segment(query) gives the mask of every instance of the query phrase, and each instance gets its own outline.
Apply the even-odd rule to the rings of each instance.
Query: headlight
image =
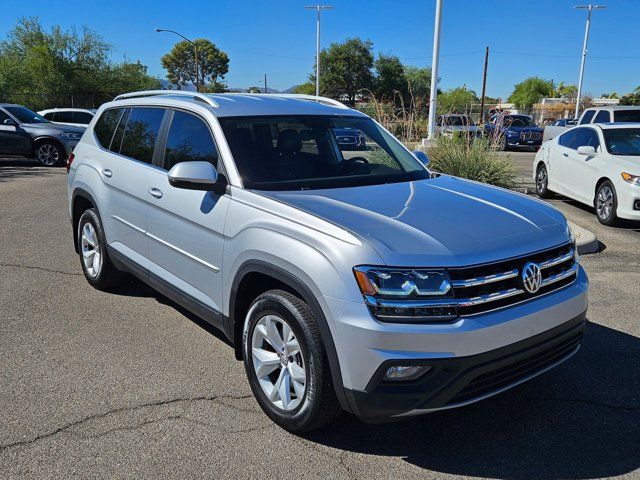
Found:
[[[63,132],[65,133],[61,133],[60,136],[66,139],[71,140],[81,140],[79,139],[83,136],[82,135],[81,133],[69,132]]]
[[[579,255],[577,245],[577,240],[575,235],[568,222],[566,227],[567,231],[567,234],[573,247],[574,251],[574,261],[579,264]]]
[[[518,136],[519,134],[518,132],[514,131],[508,131],[506,132],[507,136]]]
[[[410,322],[418,323],[428,321],[445,321],[457,316],[456,308],[449,302],[452,298],[452,286],[447,270],[422,268],[410,269],[366,266],[353,268],[359,288],[374,316],[384,321],[405,323]]]
[[[621,172],[621,175],[623,179],[624,180],[630,184],[640,186],[640,176],[635,175],[625,172]]]

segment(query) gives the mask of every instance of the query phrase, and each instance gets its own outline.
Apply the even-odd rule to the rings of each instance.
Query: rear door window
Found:
[[[607,123],[611,122],[611,119],[610,112],[606,110],[600,110],[595,117],[593,123]]]
[[[55,112],[49,112],[45,114],[44,113],[43,117],[48,120],[51,121],[55,121]]]
[[[133,107],[128,117],[120,150],[121,154],[131,158],[148,164],[152,163],[153,155],[159,131],[165,113],[165,109],[148,107]]]
[[[57,122],[68,123],[73,123],[73,117],[72,112],[66,111],[58,111],[55,116],[55,120],[53,120]]]
[[[595,110],[586,110],[583,115],[579,123],[582,124],[580,125],[590,123],[595,113]]]
[[[123,108],[116,108],[104,111],[94,126],[94,134],[99,144],[106,149],[110,149],[113,136],[123,111]]]
[[[89,124],[91,121],[93,117],[93,115],[89,113],[85,112],[71,112],[73,113],[72,118],[73,116],[73,123],[85,124]]]

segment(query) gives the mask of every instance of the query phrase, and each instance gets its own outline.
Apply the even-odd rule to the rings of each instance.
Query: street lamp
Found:
[[[434,32],[434,39],[433,43],[431,81],[429,106],[428,119],[428,139],[432,140],[435,134],[436,120],[437,95],[439,56],[441,24],[442,0],[436,0],[436,6]]]
[[[335,7],[328,5],[318,5],[306,6],[303,8],[308,9],[312,9],[317,11],[316,46],[316,91],[315,89],[316,97],[320,95],[320,57],[319,59],[320,51],[320,14],[321,10],[333,9]]]
[[[607,5],[595,5],[589,4],[587,5],[577,5],[572,8],[577,9],[584,9],[588,10],[583,45],[580,69],[579,80],[576,103],[575,117],[578,118],[579,116],[580,103],[582,91],[585,62],[587,53],[587,47],[589,35],[591,18],[592,11],[598,9],[606,9]]]
[[[199,91],[199,83],[198,79],[199,71],[198,52],[196,43],[178,32],[172,30],[155,28],[155,32],[166,32],[173,33],[179,36],[189,43],[193,45],[194,49],[195,67],[195,82],[196,91]]]

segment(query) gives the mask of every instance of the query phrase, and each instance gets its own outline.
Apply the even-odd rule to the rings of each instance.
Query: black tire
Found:
[[[254,300],[245,321],[242,339],[244,364],[251,389],[262,410],[278,425],[290,432],[301,433],[322,427],[334,419],[341,411],[333,386],[327,355],[314,316],[306,303],[290,293],[280,290],[272,290],[262,294]],[[290,410],[279,408],[270,400],[260,384],[254,367],[252,342],[256,325],[268,315],[272,315],[284,320],[291,329],[300,346],[300,354],[304,360],[304,369],[306,377],[305,393],[297,407]],[[274,370],[273,375],[278,375]]]
[[[499,144],[501,152],[502,151],[508,151],[509,149],[508,143],[506,134],[502,134],[500,138]]]
[[[552,192],[548,188],[548,172],[545,165],[542,164],[537,167],[535,180],[536,186],[536,192],[539,197],[545,199],[551,198],[553,196]]]
[[[618,203],[615,188],[609,180],[606,180],[599,185],[596,192],[594,204],[596,216],[601,224],[608,226],[614,226],[619,223],[619,219],[617,216],[617,209]]]
[[[95,210],[92,208],[83,212],[78,222],[77,229],[77,237],[79,257],[82,269],[86,279],[93,287],[99,290],[106,291],[111,290],[119,284],[123,278],[123,274],[117,270],[110,260],[106,246],[106,240],[100,219]],[[88,250],[92,250],[87,241],[82,239],[85,232],[85,225],[90,225],[95,233],[95,239],[97,239],[97,248],[93,248],[100,256],[100,267],[94,270],[86,265],[84,259]],[[94,253],[92,258],[96,258]]]
[[[66,161],[66,154],[61,145],[56,142],[48,140],[46,140],[37,144],[35,151],[35,157],[42,166],[49,167],[55,167],[63,165]]]

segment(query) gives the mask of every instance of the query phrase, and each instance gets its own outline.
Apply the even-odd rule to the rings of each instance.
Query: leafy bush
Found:
[[[429,168],[437,172],[465,178],[507,188],[512,188],[516,186],[516,172],[514,166],[506,159],[500,158],[492,148],[490,142],[485,139],[478,139],[474,141],[466,141],[462,139],[455,139],[442,136],[437,138],[425,151],[431,161]]]

